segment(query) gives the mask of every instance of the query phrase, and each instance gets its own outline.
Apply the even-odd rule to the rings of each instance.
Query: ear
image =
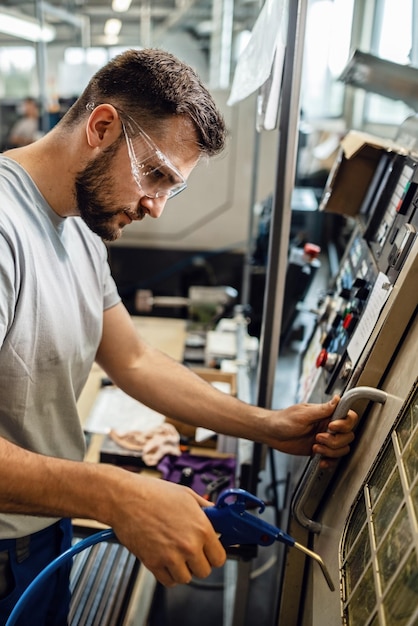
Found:
[[[89,146],[93,148],[104,148],[114,142],[120,134],[121,128],[121,124],[120,119],[116,110],[111,104],[100,104],[91,113],[88,119],[86,127],[86,136]]]

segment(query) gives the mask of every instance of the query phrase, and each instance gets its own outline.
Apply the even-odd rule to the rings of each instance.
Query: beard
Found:
[[[113,171],[114,159],[121,142],[117,140],[77,174],[75,180],[75,192],[79,214],[90,229],[106,241],[114,241],[122,235],[122,228],[117,221],[117,216],[125,212],[129,214],[129,207],[120,207],[115,211],[113,200],[108,200],[114,193],[114,182],[109,173]]]

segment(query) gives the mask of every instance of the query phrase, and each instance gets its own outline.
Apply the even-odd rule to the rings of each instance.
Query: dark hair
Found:
[[[65,115],[62,121],[63,126],[72,126],[89,113],[85,106],[109,103],[129,114],[147,129],[152,128],[156,121],[160,122],[174,116],[185,116],[191,120],[196,130],[199,147],[202,153],[211,156],[220,152],[224,147],[226,135],[225,123],[210,93],[194,70],[170,53],[159,49],[145,49],[141,50],[129,50],[113,58],[92,77],[84,91]]]

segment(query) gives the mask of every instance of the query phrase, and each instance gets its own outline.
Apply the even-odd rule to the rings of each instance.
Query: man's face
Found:
[[[114,241],[122,235],[122,229],[126,222],[126,213],[129,214],[132,210],[130,206],[117,206],[115,199],[115,181],[112,176],[113,167],[120,142],[115,142],[93,160],[77,175],[75,183],[76,196],[79,214],[91,230],[107,241]],[[145,214],[138,214],[135,219],[142,219]]]
[[[92,231],[107,241],[113,241],[121,236],[123,227],[134,221],[142,220],[146,215],[156,218],[160,216],[167,201],[167,197],[150,198],[143,193],[132,175],[132,169],[124,137],[122,136],[90,161],[84,169],[77,174],[75,181],[75,191],[79,214]],[[159,142],[160,150],[167,150],[171,158],[175,157],[175,164],[186,179],[199,159],[199,152],[194,139],[194,131],[182,121],[174,118],[170,122],[166,140]]]

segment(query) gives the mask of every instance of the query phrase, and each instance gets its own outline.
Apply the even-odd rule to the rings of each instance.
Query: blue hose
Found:
[[[25,605],[32,597],[40,585],[57,569],[68,560],[72,559],[75,555],[93,545],[103,541],[116,538],[113,529],[106,529],[95,534],[77,543],[60,555],[38,574],[26,589],[14,607],[7,621],[5,626],[15,626],[18,618]]]

